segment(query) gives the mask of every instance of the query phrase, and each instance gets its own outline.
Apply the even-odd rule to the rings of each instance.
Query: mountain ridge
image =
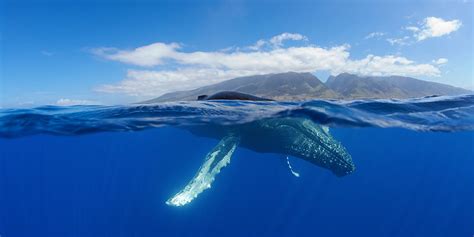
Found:
[[[330,88],[346,98],[351,99],[356,99],[371,98],[380,99],[391,98],[398,99],[420,97],[435,95],[458,95],[460,94],[473,93],[468,90],[440,83],[426,81],[409,77],[397,76],[359,76],[346,73],[342,73],[336,76],[330,76],[325,84]]]
[[[472,93],[472,91],[444,84],[416,79],[411,77],[395,76],[359,76],[347,73],[342,73],[336,76],[330,76],[326,82],[324,83],[311,73],[285,72],[287,73],[281,73],[258,75],[234,78],[214,84],[205,86],[191,90],[166,93],[156,98],[141,102],[142,103],[152,103],[174,101],[184,101],[195,100],[200,95],[210,95],[220,91],[235,91],[275,100],[288,101],[296,101],[320,98],[321,99],[355,99],[370,98],[381,99],[388,98],[399,99],[421,97],[435,95],[455,95]]]

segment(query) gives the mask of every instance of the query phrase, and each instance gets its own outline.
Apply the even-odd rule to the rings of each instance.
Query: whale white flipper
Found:
[[[200,193],[209,188],[217,175],[223,167],[230,163],[230,159],[240,141],[240,137],[233,134],[229,134],[220,141],[216,147],[208,153],[203,163],[194,177],[182,190],[166,201],[166,205],[177,206],[182,206],[190,202],[197,197]]]

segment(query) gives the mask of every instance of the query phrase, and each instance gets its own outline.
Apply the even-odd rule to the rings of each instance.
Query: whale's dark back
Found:
[[[270,99],[255,96],[248,94],[232,91],[222,91],[209,96],[207,95],[202,95],[198,96],[197,100],[241,100],[260,101],[273,101]]]

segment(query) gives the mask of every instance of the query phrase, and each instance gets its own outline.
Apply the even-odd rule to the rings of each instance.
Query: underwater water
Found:
[[[474,96],[456,97],[435,97],[401,101],[387,100],[285,102],[246,102],[228,101],[168,103],[152,105],[45,107],[29,109],[0,109],[0,236],[166,236],[474,236]],[[356,168],[352,173],[339,177],[328,169],[291,155],[256,151],[245,147],[243,139],[235,151],[229,164],[216,176],[212,186],[186,205],[177,207],[165,203],[193,178],[207,155],[220,141],[219,136],[197,136],[192,128],[215,127],[220,131],[231,126],[236,131],[250,124],[268,119],[307,120],[329,128],[329,133],[350,155]],[[288,160],[299,177],[293,174],[288,165]],[[256,140],[251,143],[266,142]]]

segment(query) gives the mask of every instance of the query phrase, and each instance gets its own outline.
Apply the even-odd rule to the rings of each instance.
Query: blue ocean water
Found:
[[[167,103],[155,105],[43,107],[28,109],[5,109],[0,111],[0,237],[59,236],[472,236],[474,232],[474,96],[456,97],[437,97],[397,101],[391,100],[361,101],[257,102],[228,101]],[[301,177],[296,177],[290,173],[285,156],[256,152],[243,148],[237,148],[230,163],[217,177],[211,188],[187,205],[180,207],[166,206],[165,201],[180,190],[194,175],[206,155],[220,140],[211,138],[197,137],[188,131],[188,126],[227,125],[242,124],[268,118],[308,118],[320,124],[330,126],[330,132],[349,152],[357,168],[352,174],[339,178],[327,170],[290,156],[291,164]]]

